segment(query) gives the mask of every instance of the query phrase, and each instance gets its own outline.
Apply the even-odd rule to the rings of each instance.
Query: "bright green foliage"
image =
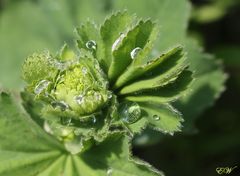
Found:
[[[184,114],[185,120],[183,124],[184,128],[184,132],[191,133],[196,130],[193,124],[196,118],[208,107],[213,105],[215,100],[217,100],[225,89],[225,85],[224,84],[227,78],[227,76],[223,71],[221,62],[215,60],[214,56],[206,53],[200,48],[196,41],[189,39],[186,42],[186,47],[188,51],[188,55],[190,66],[189,70],[195,70],[194,75],[195,79],[196,79],[190,87],[191,91],[185,96],[179,99],[175,106]]]
[[[32,55],[26,61],[23,67],[23,77],[28,85],[26,91],[22,93],[23,104],[31,119],[21,110],[16,108],[16,104],[4,92],[1,97],[0,125],[4,124],[6,118],[13,124],[12,128],[5,128],[1,127],[0,140],[0,175],[60,175],[115,175],[119,176],[132,175],[162,175],[143,162],[129,157],[129,139],[123,136],[139,133],[148,126],[151,128],[171,135],[181,130],[182,116],[172,105],[174,101],[181,100],[177,105],[187,116],[186,126],[191,121],[189,119],[211,104],[223,89],[222,85],[225,79],[222,74],[222,70],[211,60],[200,52],[197,46],[187,43],[186,48],[179,44],[185,44],[185,34],[189,10],[189,6],[185,0],[174,1],[164,0],[155,0],[147,1],[141,0],[123,1],[114,1],[113,8],[118,9],[128,7],[129,11],[136,12],[141,16],[156,18],[157,23],[150,20],[140,19],[121,11],[109,16],[103,24],[99,26],[89,21],[83,24],[76,30],[79,36],[77,43],[80,52],[76,54],[65,45],[57,55],[50,54],[45,52]],[[80,18],[93,17],[100,21],[104,14],[97,13],[99,9],[92,10],[93,4],[98,3],[93,1],[76,1],[68,2],[63,0],[59,1],[59,5],[70,9],[66,10],[54,11],[44,0],[39,2],[42,8],[33,11],[37,14],[33,19],[39,19],[38,15],[44,12],[45,16],[40,20],[52,19],[47,25],[43,25],[52,37],[56,38],[55,43],[49,46],[50,41],[41,43],[38,49],[47,48],[51,49],[58,45],[61,38],[69,37],[73,22]],[[205,90],[200,88],[209,85],[213,88],[207,103],[200,98],[199,92],[204,94]],[[19,145],[9,147],[20,136],[26,136],[26,141],[21,140]],[[194,77],[201,78],[192,83],[192,71],[196,72]],[[16,125],[22,125],[22,131],[15,133],[15,128],[21,128]],[[12,137],[6,138],[2,134],[10,133]],[[194,105],[192,97],[197,97],[198,101]],[[32,4],[26,3],[30,13]],[[84,104],[78,103],[82,101],[82,93],[84,93]],[[6,151],[8,148],[15,147],[12,152]],[[38,127],[43,127],[50,136]],[[4,15],[6,23],[9,14]],[[17,157],[14,162],[8,158]],[[150,6],[151,12],[144,10]],[[24,41],[30,41],[25,43],[32,43],[27,37]],[[25,153],[30,148],[33,153]],[[42,153],[41,146],[47,149]],[[160,30],[160,37],[158,41],[157,37]],[[10,53],[0,52],[8,56]],[[189,86],[195,90],[190,92]],[[6,103],[10,106],[1,106]],[[55,32],[57,27],[59,35]],[[16,46],[16,52],[20,49]],[[70,21],[67,17],[72,16]],[[33,119],[39,126],[32,121]],[[57,137],[57,141],[53,136]]]
[[[110,132],[111,126],[119,128],[127,129],[134,123],[146,116],[143,112],[147,113],[146,124],[136,127],[136,129],[142,129],[148,124],[156,129],[165,133],[173,133],[180,130],[181,115],[168,104],[178,99],[185,91],[191,82],[191,72],[186,70],[188,65],[186,61],[186,57],[182,47],[176,47],[163,54],[153,59],[145,59],[151,57],[151,50],[158,31],[156,25],[149,20],[140,20],[136,23],[128,23],[137,19],[125,12],[118,12],[107,19],[98,31],[97,26],[92,23],[88,22],[77,29],[78,34],[80,38],[77,43],[80,51],[80,55],[74,55],[72,51],[65,45],[57,56],[39,57],[35,54],[27,59],[23,67],[23,74],[25,79],[29,84],[27,90],[34,94],[37,99],[42,101],[43,105],[42,112],[42,116],[46,121],[51,133],[55,135],[63,141],[73,141],[80,140],[81,144],[87,143],[88,148],[92,140],[102,141]],[[30,76],[35,74],[36,66],[43,67],[43,75],[40,75],[38,81]],[[161,119],[155,125],[151,119],[155,116],[161,116]],[[146,106],[147,101],[158,107],[152,109]],[[117,32],[120,35],[116,35],[116,26],[122,26],[123,29]],[[49,72],[44,70],[50,66]],[[80,139],[83,134],[85,140]],[[138,131],[132,130],[133,134]],[[140,103],[134,103],[134,100]],[[157,108],[161,110],[152,110]],[[107,74],[104,74],[104,69]]]
[[[149,1],[141,0],[116,0],[112,5],[112,9],[117,10],[128,9],[128,11],[144,17],[150,17],[155,20],[156,20],[160,27],[160,34],[155,46],[156,51],[162,52],[167,50],[168,51],[171,46],[178,44],[185,46],[185,52],[187,53],[188,61],[190,66],[189,69],[194,73],[194,81],[186,96],[182,96],[178,102],[174,104],[182,113],[184,115],[183,132],[191,133],[196,130],[194,126],[194,123],[197,117],[207,108],[214,103],[224,90],[224,83],[226,80],[226,76],[223,71],[221,63],[217,63],[216,58],[207,54],[202,50],[200,45],[195,41],[191,41],[187,36],[187,28],[190,17],[190,3],[186,0],[176,0],[171,1],[167,0],[147,0]],[[148,135],[148,139],[152,138],[154,131],[143,133],[144,136]],[[219,3],[222,4],[230,2],[231,0],[225,2],[220,0]],[[128,77],[134,75],[135,71],[127,75]],[[132,98],[130,100],[136,101],[138,99],[130,97]],[[144,99],[147,98],[143,96],[138,98]],[[161,139],[161,135],[155,138]],[[146,141],[146,143],[151,143],[151,141]],[[162,99],[158,100],[162,102]],[[150,9],[152,10],[145,10]]]
[[[43,0],[34,3],[29,0],[16,3],[12,6],[8,6],[2,10],[0,16],[1,20],[0,31],[0,55],[1,59],[0,70],[0,78],[1,84],[5,87],[17,88],[21,85],[20,76],[20,67],[23,59],[31,53],[37,50],[41,50],[47,48],[51,51],[55,51],[59,48],[63,41],[70,41],[72,37],[72,28],[87,19],[93,19],[101,24],[107,14],[114,10],[121,10],[126,9],[131,13],[135,13],[139,16],[154,19],[160,25],[160,35],[156,42],[154,53],[157,51],[162,52],[167,50],[177,44],[185,45],[187,39],[186,34],[190,13],[190,3],[186,0],[175,0],[171,1],[167,0],[124,0],[106,1],[99,3],[98,0],[75,0],[70,2],[66,0],[53,1]],[[207,65],[215,65],[214,59],[204,59],[204,54],[199,51],[200,46],[196,46],[196,52],[185,47],[185,51],[192,57],[188,57],[190,64],[195,65],[193,71],[196,72]],[[85,23],[83,28],[87,31],[86,36],[91,34],[91,36],[82,39],[84,47],[87,41],[94,40],[100,45],[99,38],[98,39],[95,30],[98,30],[96,25],[89,22],[89,24]],[[191,112],[192,106],[186,102],[180,103],[181,111],[185,114],[185,109],[189,115],[185,121],[191,120],[199,115],[195,110]],[[208,95],[209,99],[200,101],[197,106],[202,106],[201,111],[206,109],[208,104],[213,104],[216,99]],[[224,74],[220,67],[211,67],[220,75],[219,84],[222,87]],[[199,83],[201,87],[206,87],[211,84],[214,78],[209,76],[205,81]],[[237,2],[233,0],[220,1],[216,0],[220,4],[231,4],[232,1]],[[220,94],[222,88],[215,88],[211,94]],[[190,95],[201,94],[197,91],[203,91],[203,89],[199,89]],[[199,57],[189,52],[199,53]],[[12,75],[10,79],[5,75]],[[146,56],[142,58],[148,59]],[[194,82],[198,82],[197,78]],[[101,57],[96,58],[101,60]]]
[[[122,176],[130,174],[134,176],[154,176],[163,175],[144,162],[131,158],[131,154],[129,151],[129,139],[120,133],[111,134],[105,141],[84,153],[80,155],[70,155],[55,138],[47,134],[37,125],[32,120],[19,106],[16,99],[5,93],[0,93],[0,140],[1,138],[0,147],[0,175],[13,176],[13,175],[24,176],[28,176],[32,175],[37,176],[55,176],[59,175],[70,176],[100,176],[113,175]]]
[[[49,53],[47,52],[39,54],[34,54],[26,59],[23,68],[24,73],[23,74],[23,78],[26,82],[31,83],[36,83],[40,80],[46,79],[50,79],[56,74],[53,66],[51,62],[52,59]]]
[[[156,57],[152,55],[153,44],[158,33],[158,26],[150,20],[137,19],[124,11],[113,14],[100,27],[90,22],[81,25],[77,30],[79,37],[77,44],[79,51],[77,55],[65,44],[59,53],[54,56],[48,52],[35,54],[27,58],[23,65],[23,78],[27,84],[25,91],[22,95],[24,106],[34,121],[38,123],[45,131],[58,139],[63,146],[65,153],[69,152],[71,156],[61,156],[47,169],[41,175],[56,174],[61,171],[58,165],[64,165],[66,175],[73,175],[78,172],[82,175],[95,175],[99,173],[111,175],[161,175],[145,163],[129,158],[128,138],[122,137],[127,134],[131,136],[142,131],[147,126],[164,133],[172,134],[181,130],[182,115],[170,105],[174,101],[186,93],[192,80],[192,75],[188,68],[186,54],[181,46],[174,47]],[[101,146],[108,152],[117,153],[106,157],[105,152],[97,150]],[[95,151],[97,151],[100,162],[93,158]],[[77,169],[82,166],[84,171]],[[123,151],[118,151],[120,146]],[[95,171],[91,169],[92,164]],[[105,168],[104,173],[101,168]]]
[[[101,49],[105,50],[101,52],[105,53],[102,56],[102,57],[105,62],[105,67],[109,68],[111,63],[112,63],[112,55],[113,45],[117,38],[121,36],[120,35],[126,31],[131,24],[134,19],[125,12],[121,13],[121,12],[114,14],[107,18],[102,26],[101,25],[100,32],[104,47]],[[121,42],[121,41],[122,40],[118,41]]]

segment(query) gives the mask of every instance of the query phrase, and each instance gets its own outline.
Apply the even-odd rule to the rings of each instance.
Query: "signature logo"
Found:
[[[238,167],[236,166],[234,167],[220,167],[216,168],[216,172],[220,175],[225,174],[229,174],[236,168]]]

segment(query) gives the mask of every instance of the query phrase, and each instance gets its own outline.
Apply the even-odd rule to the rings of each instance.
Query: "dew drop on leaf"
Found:
[[[83,95],[79,95],[75,97],[75,101],[80,105],[80,104],[84,103],[84,96]]]
[[[120,115],[123,121],[130,124],[136,122],[141,116],[141,111],[140,107],[137,103],[133,102],[129,102],[129,103],[124,104],[122,108],[120,108]]]
[[[53,102],[52,103],[53,108],[59,108],[63,111],[66,111],[64,110],[69,109],[69,105],[65,102],[63,101],[55,102],[57,101]]]
[[[93,40],[91,40],[86,43],[86,47],[91,50],[96,50],[97,46],[96,42]]]
[[[37,85],[34,90],[34,93],[38,95],[39,94],[44,90],[47,88],[50,83],[50,82],[46,80],[41,80],[43,81],[40,81]]]
[[[124,38],[124,34],[122,33],[119,38],[118,37],[114,43],[113,43],[112,47],[112,51],[116,50],[117,47],[123,39]]]
[[[111,92],[108,92],[108,96],[107,94],[108,99],[111,99],[113,95],[112,94]]]
[[[134,48],[131,52],[130,55],[132,59],[135,59],[138,54],[142,49],[139,47]]]
[[[95,123],[96,123],[97,120],[95,116],[92,117],[92,122]]]
[[[46,132],[50,134],[53,134],[53,131],[50,126],[48,122],[46,121],[44,121],[43,127]]]
[[[70,153],[74,155],[80,153],[83,149],[84,148],[82,140],[79,138],[74,139],[76,140],[65,142],[64,145],[67,151],[71,152]]]
[[[160,118],[158,115],[153,115],[153,119],[157,121],[161,119]]]

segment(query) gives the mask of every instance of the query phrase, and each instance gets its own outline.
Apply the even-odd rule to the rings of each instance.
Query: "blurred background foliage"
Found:
[[[141,17],[150,17],[159,22],[161,29],[159,38],[155,49],[161,52],[175,44],[184,44],[190,61],[190,69],[195,70],[196,80],[192,87],[192,92],[175,104],[184,115],[185,120],[183,132],[172,137],[158,134],[148,129],[134,140],[134,154],[144,159],[165,172],[167,176],[203,176],[216,176],[216,167],[225,166],[231,167],[237,165],[240,169],[240,111],[238,99],[240,95],[240,18],[240,0],[191,0],[192,8],[187,0],[61,0],[0,0],[0,83],[2,87],[14,90],[22,89],[23,83],[21,79],[21,65],[24,59],[33,52],[48,49],[54,53],[66,42],[74,47],[73,37],[76,37],[73,31],[74,27],[78,26],[86,20],[92,20],[102,23],[106,15],[110,14],[113,10],[124,9]],[[223,73],[219,62],[223,62],[225,71],[229,76],[226,85],[227,89],[213,107],[208,109],[224,90],[223,84],[227,76]],[[217,57],[204,53],[199,44],[203,45],[207,52],[212,53]],[[237,170],[229,175],[238,175]]]

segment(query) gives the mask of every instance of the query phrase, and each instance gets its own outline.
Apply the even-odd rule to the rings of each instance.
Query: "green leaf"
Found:
[[[182,126],[181,123],[183,120],[180,113],[170,105],[168,104],[161,104],[143,103],[139,103],[140,106],[143,112],[142,113],[143,118],[146,118],[149,124],[149,126],[156,130],[160,131],[164,133],[168,133],[172,135],[175,132],[180,131]]]
[[[1,93],[0,96],[0,161],[0,175],[17,175],[21,176],[26,175],[34,175],[33,173],[39,172],[45,168],[55,159],[59,156],[63,148],[54,138],[48,135],[36,124],[31,120],[28,116],[19,106],[11,96],[5,93]]]
[[[180,73],[187,67],[186,58],[184,54],[182,52],[181,48],[176,48],[171,51],[161,56],[155,60],[144,65],[137,69],[143,68],[142,69],[142,71],[138,71],[139,75],[143,74],[145,70],[146,71],[148,71],[145,73],[150,73],[150,75],[145,75],[143,80],[140,76],[140,78],[136,80],[132,83],[123,87],[120,91],[120,94],[128,94],[137,91],[156,88],[158,87],[162,87],[176,80]]]
[[[186,0],[178,0],[174,1],[166,0],[134,0],[128,1],[130,0],[117,0],[112,2],[113,10],[120,10],[127,9],[131,13],[135,13],[139,16],[149,18],[150,16],[153,20],[157,20],[160,26],[160,34],[159,39],[155,47],[159,51],[164,51],[169,48],[177,44],[183,44],[183,39],[185,38],[188,21],[190,13],[190,3]]]
[[[112,61],[112,47],[115,41],[120,37],[121,33],[126,31],[130,29],[127,27],[133,23],[134,19],[132,16],[128,15],[129,14],[125,11],[126,12],[119,12],[110,16],[110,17],[106,19],[103,25],[101,26],[100,31],[101,36],[104,46],[102,49],[104,50],[102,55],[101,58],[106,66],[107,70],[108,70]]]
[[[0,98],[0,123],[1,127],[0,130],[0,135],[1,139],[0,148],[6,150],[15,151],[19,149],[22,151],[34,152],[35,151],[48,151],[54,148],[62,149],[61,145],[56,140],[45,133],[38,125],[33,122],[23,110],[19,106],[11,96],[5,93],[1,93]],[[19,140],[19,136],[23,137],[25,140]]]
[[[95,167],[93,168],[89,168],[81,169],[81,167],[76,167],[79,175],[96,175],[95,172],[103,176],[107,175],[122,176],[128,175],[135,176],[152,176],[163,175],[154,169],[149,165],[142,161],[130,158],[131,154],[129,151],[129,139],[120,135],[116,133],[111,136],[105,141],[99,145],[93,148],[89,151],[85,153],[81,156],[84,161],[92,164],[88,164]],[[78,157],[74,157],[74,161],[79,166],[83,165],[83,161]],[[82,174],[83,169],[85,172],[85,174]]]
[[[11,96],[5,93],[1,93],[0,98],[0,175],[12,176],[15,175],[22,176],[29,175],[46,176],[59,175],[61,174],[75,176],[83,175],[94,176],[106,176],[108,171],[109,174],[120,176],[130,175],[137,176],[158,176],[162,174],[143,161],[133,159],[129,150],[129,139],[122,133],[115,133],[111,135],[103,142],[96,145],[87,151],[78,155],[72,155],[67,153],[63,147],[56,139],[48,135],[35,123],[28,116],[19,106]]]
[[[83,48],[88,49],[86,46],[86,43],[91,40],[93,40],[97,42],[95,43],[99,43],[99,32],[97,28],[96,24],[93,23],[89,21],[86,22],[82,24],[81,25],[81,26],[76,28],[77,34],[79,35],[80,39],[77,41],[78,45],[79,48]]]
[[[175,101],[186,94],[187,94],[187,92],[191,82],[192,82],[192,72],[188,71],[183,71],[179,76],[175,82],[171,83],[166,86],[155,89],[140,92],[137,94],[133,94],[135,93],[126,96],[125,99],[136,102],[144,102],[163,103],[171,102]]]
[[[192,91],[187,94],[187,96],[183,97],[179,100],[175,106],[184,114],[185,121],[183,125],[184,127],[184,131],[188,133],[195,130],[193,125],[195,120],[205,109],[214,104],[214,103],[225,89],[224,83],[225,83],[227,76],[223,71],[222,64],[215,60],[214,56],[205,53],[202,49],[194,40],[188,39],[186,42],[186,48],[188,55],[190,65],[189,70],[195,70],[193,77],[196,79],[190,87]]]
[[[131,124],[128,126],[127,127],[131,133],[136,134],[140,134],[146,127],[147,129],[148,123],[148,122],[147,118],[142,118],[140,119],[136,122],[132,124]],[[156,134],[156,131],[155,132]]]
[[[29,114],[30,118],[32,118],[39,126],[43,127],[44,125],[44,120],[41,118],[40,113],[41,115],[42,106],[43,106],[41,102],[38,102],[34,101],[34,97],[33,95],[28,93],[25,91],[20,93],[22,100],[22,104],[28,114]]]
[[[56,159],[52,162],[50,164],[46,169],[41,171],[42,172],[36,175],[38,176],[53,176],[61,174],[59,173],[64,173],[65,168],[64,165],[67,156],[65,155],[64,155],[60,156],[60,157]]]
[[[126,70],[118,79],[115,85],[116,88],[128,83],[128,82],[140,77],[144,75],[144,73],[150,72],[150,70],[151,70],[158,67],[160,65],[166,60],[170,58],[178,53],[181,53],[182,49],[181,47],[176,47],[161,55],[155,59],[153,59],[147,62],[147,65],[146,63],[140,64],[137,65],[135,61],[133,65]],[[137,57],[136,59],[138,59]]]
[[[99,31],[97,28],[96,24],[92,23],[88,21],[88,22],[83,23],[81,26],[76,29],[77,32],[81,39],[77,40],[78,48],[80,48],[80,53],[81,51],[81,49],[90,50],[93,54],[95,57],[99,62],[102,68],[106,71],[107,66],[104,60],[105,58],[103,57],[102,59],[101,54],[103,49],[102,42],[102,41],[99,35]],[[95,45],[96,49],[91,49],[87,48],[87,43],[92,41],[93,42],[95,42],[96,46]]]
[[[47,152],[37,152],[39,151],[31,152],[12,151],[6,150],[2,150],[1,148],[0,152],[1,156],[0,157],[0,174],[2,175],[11,176],[16,175],[20,176],[29,175],[35,175],[35,174],[40,172],[49,166],[60,154],[60,152],[53,152],[55,151]]]
[[[216,61],[214,56],[205,53],[202,49],[197,43],[197,42],[189,38],[186,42],[186,49],[188,53],[188,58],[190,65],[190,70],[195,70],[193,75],[195,79],[188,89],[192,91],[187,91],[185,96],[180,97],[178,101],[174,103],[174,107],[175,107],[184,115],[184,119],[182,131],[187,134],[196,132],[197,130],[195,126],[195,122],[197,118],[206,109],[214,104],[214,103],[225,89],[224,83],[225,83],[227,76],[223,71],[222,64]],[[152,137],[155,130],[149,130],[142,133],[142,137],[147,136],[147,140],[146,140],[140,145],[153,144],[159,142],[162,138],[162,134],[157,134],[157,136]]]
[[[50,50],[55,50],[61,45],[64,40],[56,30],[61,28],[56,27],[49,18],[48,14],[44,13],[40,7],[33,3],[29,1],[22,1],[21,3],[17,3],[11,6],[7,6],[7,8],[1,11],[0,18],[1,23],[0,26],[0,56],[1,60],[0,69],[0,84],[6,87],[15,89],[20,87],[22,83],[20,76],[21,70],[21,65],[23,61],[29,54],[36,51],[40,51],[46,48]],[[66,23],[65,26],[69,26]],[[12,75],[10,77],[6,75]]]
[[[140,51],[148,44],[151,34],[155,32],[156,30],[156,25],[150,20],[144,21],[140,20],[137,25],[132,28],[134,29],[129,30],[124,36],[121,43],[113,50],[113,57],[114,55],[108,74],[110,80],[115,80],[120,74],[124,72],[126,68],[133,60],[133,59],[137,59],[131,57],[131,53],[134,49],[139,48]]]

